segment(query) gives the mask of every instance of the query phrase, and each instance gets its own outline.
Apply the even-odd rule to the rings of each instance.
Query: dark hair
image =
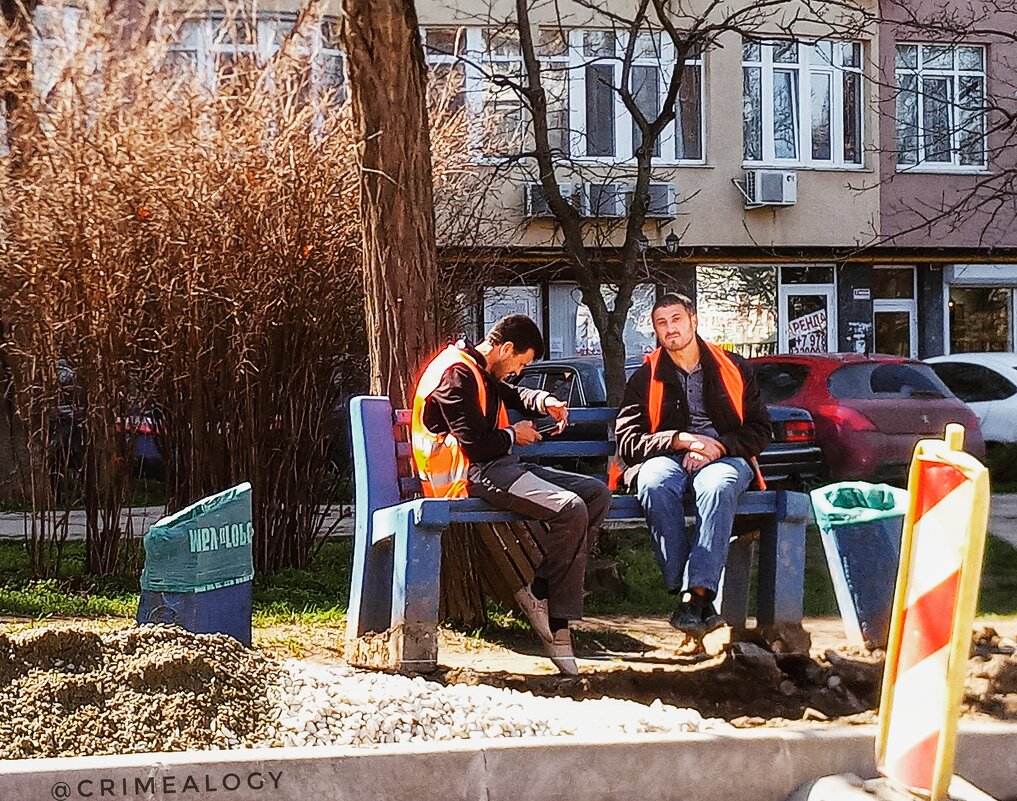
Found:
[[[673,292],[669,292],[661,296],[654,304],[651,311],[651,320],[657,311],[662,308],[679,305],[685,308],[689,315],[696,315],[696,307],[694,301],[688,296],[684,294]]]
[[[497,321],[487,333],[485,339],[493,345],[500,345],[506,343],[512,343],[514,352],[518,354],[532,350],[538,359],[544,355],[544,342],[542,334],[534,321],[526,315],[520,314],[513,314],[504,317]]]

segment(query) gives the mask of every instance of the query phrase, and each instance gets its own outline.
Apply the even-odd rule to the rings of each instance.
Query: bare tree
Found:
[[[167,55],[179,17],[144,19],[131,29],[163,31],[139,44],[131,60],[113,58],[123,44],[123,27],[90,5],[82,27],[79,49],[71,54],[39,116],[46,135],[24,143],[15,127],[11,153],[26,153],[20,166],[0,177],[0,285],[6,336],[0,351],[10,368],[7,403],[33,445],[28,492],[33,522],[59,520],[71,503],[83,506],[88,518],[88,570],[101,573],[125,570],[133,535],[120,516],[133,488],[131,457],[137,417],[155,417],[167,470],[167,503],[172,510],[244,479],[254,484],[255,559],[261,571],[307,565],[323,535],[323,501],[330,500],[329,448],[339,399],[361,387],[367,363],[356,145],[349,105],[328,88],[309,82],[306,28],[321,21],[302,17],[269,63],[227,63],[210,77]],[[467,168],[463,116],[438,114],[434,136],[435,168],[424,175],[444,190],[443,229],[449,237],[467,237],[471,216],[484,189]],[[65,498],[54,492],[53,420],[60,405],[73,407],[82,455]],[[31,535],[39,572],[59,573],[59,565],[42,564],[57,529],[52,525]],[[252,26],[253,16],[246,8],[228,7],[221,26]],[[426,287],[431,296],[452,294],[433,276]],[[30,91],[18,107],[32,109],[38,101]],[[402,364],[399,380],[413,381],[412,369]],[[251,28],[232,35],[252,40]],[[422,228],[434,225],[429,207]],[[415,332],[415,320],[400,323]]]
[[[371,361],[371,391],[388,395],[397,406],[410,402],[416,377],[438,343],[437,262],[428,121],[426,103],[427,72],[419,39],[417,17],[412,0],[343,0],[343,37],[349,70],[353,118],[358,141],[367,326]]]

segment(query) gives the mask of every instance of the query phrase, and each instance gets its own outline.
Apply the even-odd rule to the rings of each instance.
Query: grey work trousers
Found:
[[[516,456],[510,454],[488,462],[470,465],[470,496],[484,500],[497,509],[519,513],[540,522],[529,524],[534,538],[545,554],[535,573],[547,581],[549,616],[566,620],[580,620],[583,609],[583,589],[588,552],[596,542],[597,534],[611,504],[611,492],[603,482],[590,477],[520,461]]]

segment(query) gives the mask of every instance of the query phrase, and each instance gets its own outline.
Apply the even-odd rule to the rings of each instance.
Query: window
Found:
[[[916,276],[914,267],[889,267],[875,266],[873,273],[872,297],[874,322],[873,343],[875,352],[907,357],[917,356],[917,319]]]
[[[753,364],[761,398],[766,403],[777,403],[788,400],[793,397],[800,391],[808,376],[809,369],[806,365],[794,363],[764,363]]]
[[[926,397],[949,397],[951,393],[928,365],[920,364],[896,363],[877,364],[873,363],[861,363],[844,366],[834,371],[828,379],[828,389],[834,398],[852,398],[856,399]]]
[[[517,32],[508,29],[470,28],[426,28],[422,33],[426,57],[431,68],[432,104],[442,113],[455,113],[464,108],[471,114],[471,141],[474,149],[487,155],[502,155],[520,150],[524,141],[525,121],[521,99],[513,84],[518,85],[522,78],[522,62]]]
[[[921,166],[941,168],[982,168],[986,165],[984,120],[985,100],[985,49],[978,45],[898,44],[896,51],[896,119],[898,167]]]
[[[1010,351],[1013,346],[1012,332],[1013,328],[1013,289],[1001,287],[965,287],[951,286],[949,292],[950,353],[996,351]]]
[[[860,43],[822,41],[811,43],[791,41],[756,42],[745,41],[743,45],[743,155],[746,162],[765,164],[806,164],[816,166],[860,166],[862,162],[862,72]]]
[[[62,90],[57,87],[62,75],[81,45],[80,36],[84,13],[79,9],[68,6],[48,6],[40,4],[34,11],[32,38],[32,70],[34,87],[46,110],[53,109]]]
[[[773,267],[712,265],[699,265],[696,269],[696,286],[699,332],[705,338],[746,357],[776,353],[777,327],[777,270]]]
[[[322,89],[337,105],[345,102],[347,95],[346,89],[344,59],[340,39],[340,20],[326,16],[322,21],[317,31],[318,39],[314,50],[315,54],[312,60],[312,84]]]
[[[639,145],[640,135],[618,92],[625,50],[625,38],[610,31],[546,29],[539,30],[536,47],[548,109],[549,140],[553,151],[574,157],[620,161],[630,160]],[[516,32],[503,29],[477,28],[425,28],[422,33],[435,87],[452,84],[458,108],[466,107],[474,121],[474,148],[491,156],[519,150],[532,137],[524,104],[510,83],[523,83],[523,65]],[[676,110],[677,119],[666,127],[654,149],[654,155],[665,163],[703,160],[702,58],[688,58]],[[640,108],[648,115],[657,116],[674,65],[674,48],[666,37],[650,32],[640,34],[635,46],[630,88]]]
[[[542,319],[540,303],[541,297],[540,287],[534,286],[514,285],[516,286],[489,286],[484,288],[483,306],[484,332],[489,331],[496,321],[507,315],[514,314],[524,314],[528,316],[542,329]],[[537,355],[542,358],[542,353]]]
[[[959,399],[967,403],[1004,400],[1014,395],[1017,389],[1013,383],[996,372],[982,365],[960,362],[944,362],[931,365],[935,372]]]
[[[625,37],[608,30],[571,31],[573,58],[573,76],[576,92],[571,110],[573,127],[578,133],[575,156],[617,160],[630,160],[640,145],[641,136],[634,119],[628,114],[618,90],[627,43]],[[686,59],[681,88],[676,106],[676,120],[666,127],[656,143],[653,155],[664,162],[703,161],[702,58],[697,56]],[[634,47],[630,75],[630,90],[638,107],[649,120],[659,115],[675,65],[674,44],[658,32],[639,33]]]
[[[466,83],[465,78],[466,64],[460,59],[466,48],[466,28],[428,28],[423,31],[422,36],[425,53],[431,71],[429,87],[431,106],[441,113],[455,113],[466,106]]]

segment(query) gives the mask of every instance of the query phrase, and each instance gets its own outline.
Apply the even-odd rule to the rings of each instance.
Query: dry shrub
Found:
[[[53,91],[42,102],[20,103],[11,122],[12,142],[0,189],[4,232],[0,266],[0,292],[6,337],[0,344],[11,370],[17,414],[30,432],[21,471],[35,512],[32,539],[38,571],[53,570],[46,554],[60,536],[58,508],[80,500],[88,514],[88,570],[102,574],[121,570],[131,532],[120,521],[131,491],[131,436],[123,421],[145,413],[158,418],[167,472],[168,505],[171,510],[246,479],[254,486],[256,564],[262,572],[308,565],[320,537],[329,480],[328,446],[342,422],[333,411],[344,395],[360,388],[365,370],[364,303],[359,250],[358,178],[348,111],[337,99],[309,85],[304,39],[293,33],[267,65],[238,61],[218,76],[219,92],[210,92],[198,75],[168,65],[174,23],[158,14],[135,28],[148,32],[142,43],[128,44],[103,7],[94,6],[83,17],[79,49],[68,57]],[[436,114],[436,180],[454,200],[472,208],[481,189],[466,167],[464,117]],[[61,452],[53,444],[57,407],[72,390],[83,438],[73,497],[58,493]],[[304,9],[294,30],[316,23],[313,9]],[[73,370],[73,382],[58,380],[61,362]]]

